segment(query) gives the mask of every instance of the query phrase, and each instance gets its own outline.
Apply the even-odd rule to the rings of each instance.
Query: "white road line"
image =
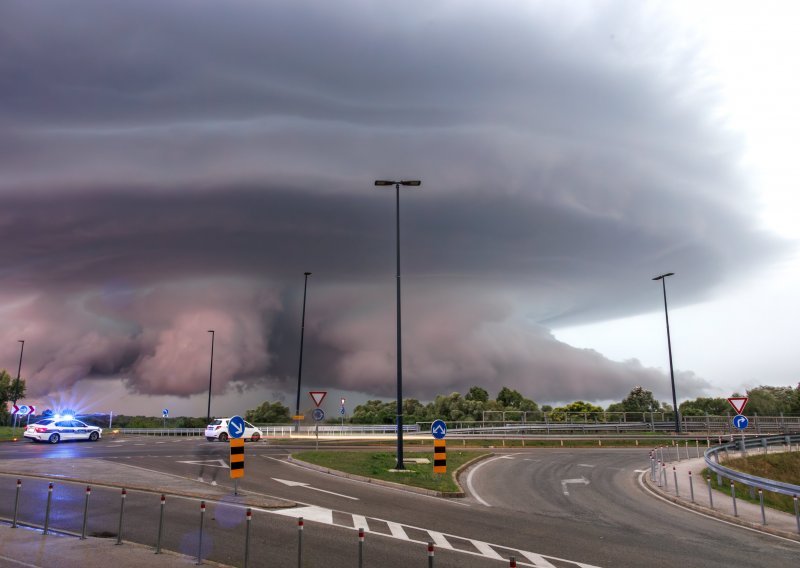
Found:
[[[359,515],[353,514],[352,517],[355,530],[357,529],[363,528],[365,532],[369,532],[369,526],[366,517]]]
[[[556,568],[556,566],[551,563],[542,556],[538,554],[530,552],[524,551],[519,551],[527,560],[533,563],[536,568]]]
[[[504,560],[504,558],[499,554],[487,543],[480,541],[474,540],[470,540],[474,547],[479,550],[482,555],[491,559]]]
[[[387,520],[387,524],[393,537],[398,539],[405,540],[409,540],[408,536],[405,532],[402,525],[394,522],[388,522]]]
[[[476,471],[485,465],[499,459],[506,459],[505,456],[488,459],[480,463],[473,468],[472,468],[467,476],[467,487],[470,494],[479,502],[487,507],[491,507],[491,505],[478,495],[472,483],[472,478]]]
[[[428,532],[430,535],[435,545],[440,548],[449,549],[453,548],[451,544],[447,540],[443,534],[439,532],[429,530]]]
[[[578,464],[577,463],[578,467],[582,467],[593,468],[595,467],[595,465],[587,464]]]
[[[305,520],[315,521],[330,525],[333,525],[333,512],[332,510],[314,506],[303,506],[293,508],[274,510],[270,510],[271,513],[295,518],[301,517]]]

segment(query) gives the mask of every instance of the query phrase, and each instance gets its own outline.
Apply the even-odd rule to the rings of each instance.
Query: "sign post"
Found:
[[[446,443],[445,438],[447,430],[446,424],[442,419],[437,419],[432,423],[431,430],[432,435],[434,438],[434,459],[433,472],[436,474],[442,474],[446,473]]]
[[[238,479],[244,476],[244,442],[245,424],[243,419],[238,415],[233,417],[229,420],[228,427],[230,450],[230,476],[234,481],[234,495],[238,495]]]

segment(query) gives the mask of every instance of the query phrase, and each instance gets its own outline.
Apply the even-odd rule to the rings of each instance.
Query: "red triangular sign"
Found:
[[[727,400],[738,414],[742,414],[743,411],[749,399],[748,397],[732,397],[727,399]]]
[[[314,402],[316,407],[319,407],[327,394],[327,391],[310,391],[309,393]]]

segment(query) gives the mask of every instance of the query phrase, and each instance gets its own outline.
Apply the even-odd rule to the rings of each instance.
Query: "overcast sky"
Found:
[[[420,400],[482,384],[493,395],[505,384],[542,403],[619,400],[638,384],[670,399],[662,292],[653,275],[676,272],[667,282],[679,399],[730,394],[753,385],[797,383],[791,315],[796,314],[797,202],[789,183],[799,172],[785,142],[799,135],[797,49],[784,3],[755,8],[716,3],[570,2],[321,2],[107,1],[35,2],[9,0],[0,5],[0,366],[15,375],[22,338],[29,404],[69,404],[93,411],[205,414],[212,328],[215,334],[212,414],[241,413],[268,398],[293,402],[297,373],[304,270],[314,272],[309,280],[303,370],[303,385],[352,398],[392,398],[395,392],[395,204],[393,188],[374,188],[374,179],[422,179],[422,187],[401,189],[404,392]]]

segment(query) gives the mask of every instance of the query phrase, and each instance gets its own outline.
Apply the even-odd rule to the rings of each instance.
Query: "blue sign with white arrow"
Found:
[[[229,421],[228,426],[228,432],[231,438],[240,438],[244,435],[245,431],[245,424],[244,419],[237,415],[232,417]]]
[[[735,416],[732,421],[735,428],[742,430],[747,428],[749,423],[748,418],[745,416],[740,414]]]
[[[432,435],[436,439],[444,439],[446,435],[447,431],[446,423],[442,419],[437,419],[432,423],[431,430]]]

